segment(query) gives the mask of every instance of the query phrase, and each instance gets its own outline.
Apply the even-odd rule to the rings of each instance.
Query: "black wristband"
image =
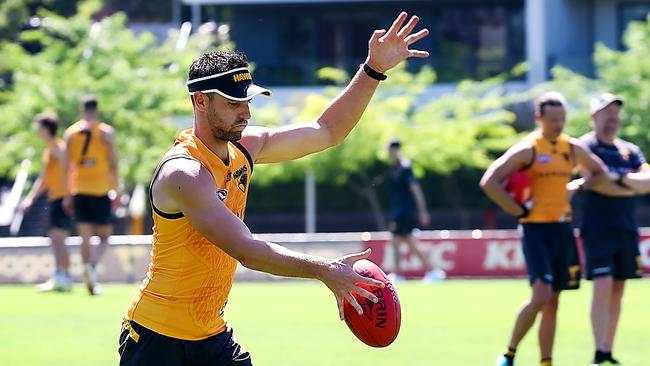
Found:
[[[525,204],[520,204],[521,209],[522,207],[523,213],[516,217],[519,219],[527,217],[530,213],[530,211],[527,206],[523,205]]]
[[[387,75],[384,74],[377,71],[373,69],[366,63],[362,64],[361,66],[366,74],[371,78],[380,81],[382,81],[387,79]]]

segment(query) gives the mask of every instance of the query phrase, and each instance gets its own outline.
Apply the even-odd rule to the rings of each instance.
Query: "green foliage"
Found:
[[[6,0],[0,3],[0,43],[4,40],[9,40],[14,39],[19,32],[21,27],[28,18],[29,15],[28,8],[24,1],[20,0]]]
[[[506,97],[502,87],[504,76],[480,82],[465,81],[461,83],[456,91],[431,99],[426,89],[437,79],[433,69],[426,67],[416,74],[408,73],[404,66],[390,72],[389,78],[383,82],[358,124],[343,143],[326,151],[296,161],[274,166],[259,166],[257,174],[264,184],[277,179],[302,176],[306,170],[314,171],[320,180],[334,181],[341,185],[350,182],[350,178],[386,157],[386,148],[389,141],[395,138],[402,140],[406,155],[412,157],[420,174],[425,170],[441,174],[449,174],[464,167],[481,168],[489,164],[492,151],[504,151],[516,135],[510,124],[515,116],[504,108],[513,100]],[[294,121],[314,120],[341,89],[337,87],[329,87],[323,93],[307,95],[303,109],[288,118]],[[340,78],[341,74],[328,69],[319,74],[343,84],[349,80]]]
[[[567,131],[577,136],[588,131],[590,126],[589,100],[601,93],[609,91],[623,96],[626,104],[622,110],[622,119],[621,136],[634,142],[640,146],[643,151],[650,151],[650,121],[647,116],[650,108],[650,65],[647,61],[647,56],[650,51],[650,16],[646,22],[634,22],[630,24],[625,33],[623,40],[626,49],[622,51],[610,49],[601,44],[597,45],[594,56],[596,71],[596,79],[590,79],[566,69],[557,67],[553,71],[553,81],[551,85],[564,93],[573,107],[573,112],[569,114]]]
[[[65,127],[79,118],[79,101],[82,95],[91,93],[98,97],[101,120],[107,122],[116,129],[121,178],[128,184],[149,181],[151,172],[163,153],[170,145],[178,128],[172,123],[171,116],[192,113],[184,82],[186,78],[185,71],[201,50],[212,45],[209,38],[194,37],[182,52],[175,51],[178,34],[172,33],[164,45],[158,45],[152,35],[147,33],[137,37],[125,27],[126,17],[121,12],[96,22],[91,17],[102,7],[99,1],[80,2],[77,15],[67,18],[43,10],[39,13],[43,25],[38,29],[21,33],[21,40],[39,42],[43,47],[41,52],[31,55],[17,43],[8,43],[1,47],[0,73],[7,72],[13,74],[13,84],[0,86],[0,115],[4,116],[0,128],[0,137],[3,141],[3,158],[0,162],[0,176],[13,176],[20,161],[27,158],[38,161],[38,152],[42,146],[30,125],[34,115],[44,110],[52,110],[58,113]],[[39,163],[33,165],[34,172],[41,167]]]

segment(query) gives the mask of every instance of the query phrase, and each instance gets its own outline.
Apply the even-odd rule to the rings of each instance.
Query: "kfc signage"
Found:
[[[480,237],[474,238],[470,235],[458,235],[453,238],[446,238],[424,237],[419,239],[418,247],[436,268],[443,269],[450,277],[509,277],[526,276],[525,260],[521,249],[520,238],[516,231],[508,231],[506,235],[500,235],[496,237],[490,237],[491,232],[481,232]],[[372,239],[364,242],[365,246],[372,249],[371,260],[379,264],[387,273],[395,270],[395,257],[399,257],[402,274],[411,277],[418,277],[424,275],[424,268],[418,257],[410,252],[406,244],[401,244],[397,253],[388,239]],[[640,244],[641,260],[645,274],[650,274],[650,235],[643,235]]]

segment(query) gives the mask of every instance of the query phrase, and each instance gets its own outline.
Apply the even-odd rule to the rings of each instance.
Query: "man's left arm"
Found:
[[[576,161],[581,170],[584,174],[583,178],[577,179],[570,182],[567,186],[571,194],[580,189],[589,189],[608,181],[607,168],[600,158],[590,152],[589,148],[580,140],[572,138],[570,142],[572,145],[575,155]]]
[[[295,124],[278,128],[249,127],[244,132],[241,142],[247,149],[256,163],[271,163],[296,159],[323,150],[341,143],[358,122],[371,99],[380,81],[372,78],[360,68],[346,88],[330,103],[315,121],[308,123]],[[368,44],[369,49],[366,64],[379,73],[384,73],[410,57],[428,58],[428,51],[412,50],[408,47],[429,34],[427,28],[412,34],[419,18],[413,15],[406,25],[403,25],[408,15],[403,11],[395,20],[389,30],[375,30]]]

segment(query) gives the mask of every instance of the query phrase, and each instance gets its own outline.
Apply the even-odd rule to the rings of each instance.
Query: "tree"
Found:
[[[76,16],[65,18],[45,10],[40,10],[41,25],[38,29],[22,32],[20,41],[37,42],[43,47],[39,53],[31,54],[18,43],[7,43],[0,47],[0,74],[7,72],[12,75],[13,83],[0,85],[0,114],[4,120],[0,127],[0,137],[3,141],[3,157],[0,161],[0,176],[13,177],[21,160],[30,159],[38,163],[33,165],[33,172],[40,168],[40,162],[35,147],[41,146],[30,125],[34,115],[44,110],[56,111],[66,126],[78,119],[80,97],[85,94],[95,94],[99,99],[100,118],[113,126],[116,130],[121,179],[127,184],[148,182],[152,171],[165,150],[169,147],[178,129],[172,122],[172,116],[192,114],[185,84],[185,71],[202,50],[213,45],[210,36],[194,36],[182,53],[175,50],[179,34],[173,33],[163,45],[158,45],[154,37],[146,33],[137,37],[125,27],[126,17],[122,12],[96,21],[92,17],[101,7],[100,1],[80,2]]]
[[[12,40],[22,27],[27,20],[29,15],[28,8],[24,1],[18,0],[8,0],[0,3],[0,44],[4,40]]]
[[[386,157],[386,148],[390,139],[399,138],[405,142],[404,147],[406,155],[414,158],[416,174],[422,175],[426,171],[448,175],[465,167],[482,168],[489,164],[492,152],[505,150],[514,140],[516,134],[510,123],[515,118],[505,107],[514,100],[506,97],[502,87],[504,76],[480,82],[463,81],[456,91],[431,99],[426,88],[436,80],[435,72],[430,68],[426,67],[416,74],[411,74],[402,67],[391,71],[389,78],[382,85],[366,110],[359,123],[342,144],[323,152],[293,162],[257,168],[256,179],[263,184],[304,175],[308,171],[314,172],[319,181],[334,181],[347,187],[357,194],[366,198],[374,214],[379,228],[385,227],[376,187],[378,177],[370,174],[370,169],[377,161]],[[283,117],[288,120],[301,121],[315,119],[341,88],[331,87],[323,93],[307,95],[303,109]],[[321,70],[321,75],[342,84],[349,80],[349,75],[330,69]],[[459,197],[463,192],[455,192]]]
[[[625,101],[625,106],[622,110],[622,117],[621,134],[623,138],[631,140],[640,146],[643,151],[650,152],[650,119],[647,114],[650,107],[650,65],[646,60],[647,56],[650,51],[650,17],[644,22],[632,22],[625,31],[623,42],[625,46],[624,50],[612,50],[601,44],[597,44],[594,55],[595,76],[593,80],[565,68],[557,67],[553,69],[553,79],[550,86],[559,90],[564,93],[572,106],[573,112],[569,114],[567,129],[569,133],[578,136],[590,130],[589,100],[594,97],[606,91],[622,95]]]

